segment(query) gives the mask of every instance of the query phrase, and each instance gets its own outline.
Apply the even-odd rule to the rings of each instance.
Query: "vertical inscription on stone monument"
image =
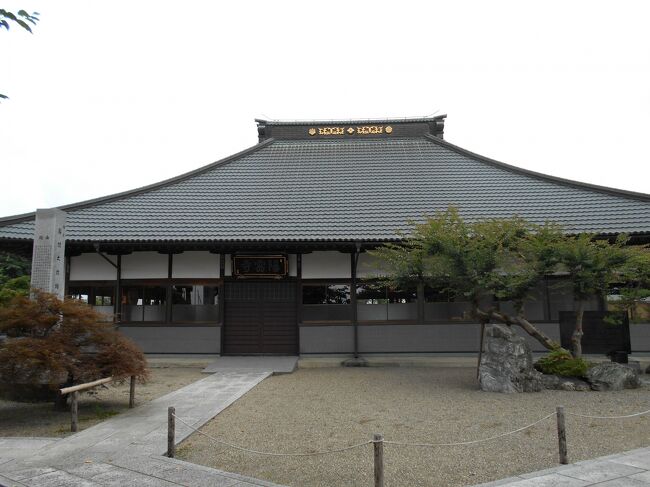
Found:
[[[60,298],[64,298],[65,278],[65,234],[66,212],[56,209],[38,209],[36,215],[32,266],[31,287],[55,294]]]

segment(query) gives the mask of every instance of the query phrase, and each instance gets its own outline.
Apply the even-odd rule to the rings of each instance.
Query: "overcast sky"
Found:
[[[0,104],[0,217],[79,201],[142,186],[203,166],[258,142],[254,117],[278,119],[378,118],[448,114],[444,137],[454,144],[501,161],[548,174],[650,194],[650,9],[644,1],[443,2],[371,1],[266,2],[56,1],[3,1],[5,9],[39,11],[42,19],[32,35],[15,26],[0,32],[0,92],[11,97]]]

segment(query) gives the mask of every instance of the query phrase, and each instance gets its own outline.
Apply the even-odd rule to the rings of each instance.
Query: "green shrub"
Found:
[[[581,358],[574,358],[569,351],[561,348],[552,351],[546,356],[539,359],[535,364],[536,369],[545,374],[552,374],[569,377],[584,377],[590,364],[585,360]]]

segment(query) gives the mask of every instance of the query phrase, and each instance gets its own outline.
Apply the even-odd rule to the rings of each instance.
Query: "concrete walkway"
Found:
[[[589,486],[608,487],[650,487],[650,448],[642,448],[622,453],[579,462],[521,475],[484,484],[474,487],[494,487],[498,486],[511,487],[585,487]]]
[[[250,372],[270,372],[276,374],[283,374],[292,373],[296,368],[298,361],[298,356],[226,356],[217,358],[202,371],[204,373],[211,373],[231,371],[232,370]]]
[[[267,482],[163,457],[167,447],[167,408],[174,405],[178,416],[196,428],[200,427],[271,374],[271,372],[244,372],[233,371],[214,374],[203,379],[76,434],[59,440],[43,439],[0,439],[0,486],[74,487],[113,486],[206,486],[217,487],[275,485]],[[192,433],[192,429],[176,422],[176,444],[180,442]]]

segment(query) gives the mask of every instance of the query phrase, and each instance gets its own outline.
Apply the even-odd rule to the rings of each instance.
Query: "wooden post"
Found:
[[[168,441],[167,456],[170,458],[174,458],[175,456],[175,407],[168,407]]]
[[[130,379],[130,383],[129,404],[129,408],[134,408],[135,404],[135,387],[136,377],[131,375]]]
[[[383,454],[383,441],[384,439],[382,434],[374,434],[373,438],[374,452],[374,483],[375,487],[383,487],[384,483],[384,477]]]
[[[560,464],[568,464],[567,445],[566,436],[565,415],[563,406],[557,406],[557,430],[558,434],[559,454],[559,460]]]
[[[78,432],[78,391],[73,391],[70,398],[71,418],[71,432]]]
[[[354,339],[353,343],[354,351],[354,357],[356,360],[359,356],[358,321],[358,313],[356,296],[357,288],[357,266],[358,262],[359,248],[357,248],[351,252],[351,290],[350,297],[351,295],[352,320]]]
[[[485,323],[486,322],[481,321],[480,326],[480,338],[479,353],[477,363],[477,378],[479,378],[480,374],[480,366],[482,358],[483,351],[484,345]]]

